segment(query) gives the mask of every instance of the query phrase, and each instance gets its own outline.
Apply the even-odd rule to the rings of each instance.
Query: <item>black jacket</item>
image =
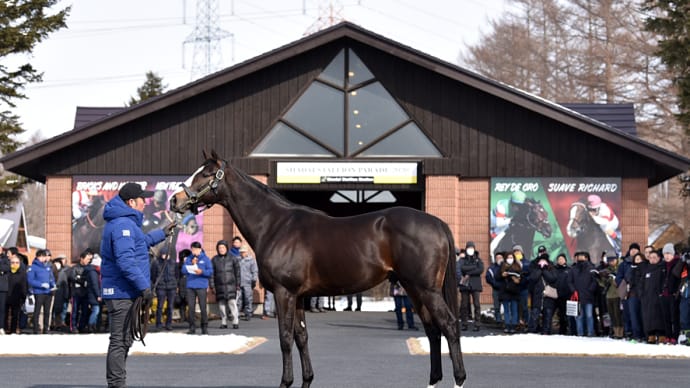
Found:
[[[656,264],[645,262],[639,266],[640,274],[638,279],[644,330],[647,335],[663,333],[665,328],[663,315],[660,300],[665,287],[667,272],[666,265],[663,260]]]
[[[596,274],[591,271],[594,270],[594,265],[588,261],[578,262],[573,265],[570,271],[569,282],[569,286],[571,293],[577,291],[578,293],[578,300],[583,304],[594,304],[594,296],[597,286],[595,275]]]
[[[466,256],[460,260],[459,265],[460,265],[463,276],[469,275],[469,282],[468,286],[460,285],[461,279],[457,279],[460,291],[482,291],[482,285],[481,276],[484,271],[484,264],[476,251],[473,256]]]
[[[17,306],[23,304],[28,292],[28,285],[26,269],[25,265],[20,265],[20,267],[16,273],[8,273],[8,287],[7,304]]]
[[[155,288],[158,290],[172,290],[177,289],[179,278],[179,267],[171,258],[166,259],[158,258],[152,262],[151,269],[151,285],[153,286],[157,280],[159,281]]]
[[[544,298],[543,294],[546,284],[557,288],[558,275],[553,266],[549,264],[545,267],[543,269],[537,266],[530,271],[530,282],[533,286],[531,291],[532,295],[532,306],[542,306],[546,303],[555,304],[555,299]]]
[[[213,272],[213,276],[210,280],[210,287],[214,289],[217,299],[224,300],[235,299],[237,294],[237,288],[239,287],[240,273],[240,264],[236,257],[228,253],[225,256],[217,255],[212,258]]]
[[[0,292],[7,292],[9,287],[8,281],[10,272],[10,264],[9,260],[6,255],[2,254],[4,255],[0,255]]]

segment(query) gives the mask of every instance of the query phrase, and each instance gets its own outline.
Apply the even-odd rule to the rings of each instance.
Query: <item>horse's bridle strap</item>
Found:
[[[222,159],[219,169],[215,173],[212,179],[208,182],[203,185],[198,192],[194,192],[187,186],[183,183],[180,184],[188,198],[188,202],[193,212],[196,213],[197,205],[201,197],[210,191],[216,192],[219,182],[223,180],[225,174],[226,162]]]

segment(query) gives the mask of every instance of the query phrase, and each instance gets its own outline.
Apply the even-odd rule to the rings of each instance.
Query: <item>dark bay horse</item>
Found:
[[[497,247],[491,251],[493,255],[496,252],[509,252],[516,245],[522,246],[524,254],[531,258],[535,232],[542,234],[546,238],[550,237],[552,233],[552,228],[548,218],[548,214],[539,200],[531,198],[526,198],[524,206],[524,210],[512,218],[509,226],[505,233],[504,237],[499,241]]]
[[[422,322],[430,344],[431,367],[429,385],[433,386],[442,379],[441,334],[447,338],[456,387],[462,387],[466,377],[460,345],[460,332],[457,319],[457,299],[453,235],[448,226],[438,218],[411,208],[397,207],[350,217],[331,217],[320,211],[291,203],[273,190],[230,165],[214,152],[209,156],[204,152],[205,162],[170,199],[170,209],[177,212],[199,211],[218,203],[227,209],[242,234],[255,251],[261,283],[275,294],[283,368],[280,387],[289,387],[293,384],[292,346],[295,341],[301,359],[303,388],[309,387],[314,377],[308,349],[308,337],[302,296],[331,296],[357,293],[368,289],[385,280],[393,271],[407,291]]]
[[[567,226],[567,233],[575,242],[575,251],[585,251],[589,252],[592,263],[596,265],[600,262],[602,252],[607,251],[610,255],[615,249],[600,226],[596,223],[588,211],[586,198],[581,199],[572,203],[569,210],[569,220]]]

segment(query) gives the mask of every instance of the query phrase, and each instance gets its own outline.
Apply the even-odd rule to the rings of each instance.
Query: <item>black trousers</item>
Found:
[[[4,328],[6,326],[7,318],[7,307],[6,305],[8,292],[3,291],[1,292],[0,293],[0,328]]]
[[[122,388],[126,387],[126,361],[129,350],[133,342],[130,332],[129,327],[126,323],[126,318],[133,303],[131,299],[109,299],[105,301],[109,314],[109,322],[110,332],[108,352],[106,362],[106,380],[109,388]]]
[[[52,295],[48,294],[35,294],[35,307],[33,315],[33,333],[39,333],[39,318],[42,310],[43,316],[42,328],[46,333],[49,329],[52,301]]]
[[[207,304],[207,289],[197,289],[187,288],[187,300],[189,304],[189,324],[190,328],[196,328],[195,323],[195,313],[197,298],[198,298],[201,314],[201,328],[207,327],[208,323]]]
[[[471,297],[473,302],[474,308],[474,325],[478,327],[480,320],[481,316],[480,295],[479,291],[468,291],[463,290],[461,293],[461,299],[460,318],[463,323],[467,323],[469,317],[470,321],[472,317],[470,317],[471,313],[470,298]]]

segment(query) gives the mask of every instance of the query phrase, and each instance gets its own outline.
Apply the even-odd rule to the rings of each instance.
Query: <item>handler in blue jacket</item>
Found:
[[[134,300],[141,295],[150,301],[153,297],[151,289],[148,248],[165,239],[166,235],[173,232],[176,223],[170,224],[164,228],[152,231],[146,234],[142,231],[143,211],[145,204],[145,199],[153,196],[153,191],[144,191],[139,184],[130,182],[122,186],[118,195],[112,198],[105,206],[103,216],[107,223],[104,229],[101,245],[101,253],[102,297],[105,301],[110,317],[110,340],[107,357],[106,376],[108,387],[126,387],[126,358],[133,341],[126,318]]]
[[[207,290],[209,286],[209,280],[213,275],[213,268],[212,263],[199,242],[195,240],[190,247],[192,254],[186,258],[182,267],[182,273],[187,276],[187,280],[186,284],[187,290],[187,300],[189,304],[189,329],[188,334],[195,334],[196,330],[194,313],[196,306],[196,301],[198,297],[201,314],[201,328],[204,335],[208,334],[207,294]]]

